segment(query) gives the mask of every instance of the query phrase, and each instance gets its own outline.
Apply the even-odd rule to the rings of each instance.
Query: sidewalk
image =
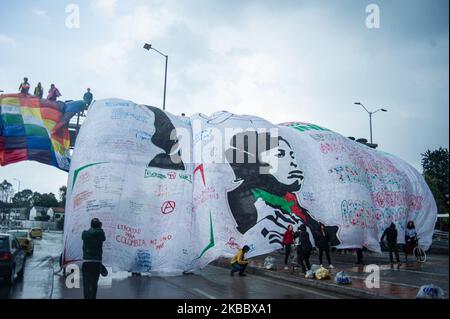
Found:
[[[289,266],[288,270],[284,270],[284,256],[277,251],[270,254],[254,257],[249,260],[248,273],[255,274],[302,285],[342,293],[352,297],[370,299],[374,298],[383,299],[414,299],[421,285],[432,283],[442,288],[448,299],[449,279],[449,257],[444,255],[429,255],[426,262],[421,264],[411,260],[408,264],[404,264],[404,255],[400,254],[402,265],[395,264],[391,267],[388,252],[378,253],[364,253],[364,261],[366,265],[375,264],[380,267],[380,288],[366,288],[365,280],[370,273],[364,271],[364,266],[355,264],[356,260],[356,255],[350,252],[340,255],[336,252],[330,254],[334,269],[330,269],[331,279],[327,280],[306,279],[300,268]],[[348,273],[352,281],[350,285],[340,285],[333,283],[336,273],[343,270]],[[275,257],[277,270],[267,270],[263,267],[264,259],[268,256]],[[216,265],[229,268],[229,259],[221,258],[212,263]],[[319,264],[317,252],[314,252],[310,259],[311,264]],[[325,267],[329,266],[324,255]]]

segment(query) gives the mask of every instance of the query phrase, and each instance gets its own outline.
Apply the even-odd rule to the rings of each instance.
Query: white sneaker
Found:
[[[334,269],[335,268],[331,263],[329,266],[330,269]]]
[[[284,270],[288,270],[289,268],[290,267],[286,266],[285,265]]]

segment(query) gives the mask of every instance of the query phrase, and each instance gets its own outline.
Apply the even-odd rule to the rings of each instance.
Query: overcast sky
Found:
[[[344,135],[369,138],[369,114],[352,102],[359,101],[371,110],[383,107],[389,111],[375,114],[373,120],[373,136],[380,149],[398,156],[411,164],[421,172],[420,152],[449,145],[449,15],[448,0],[403,0],[375,1],[352,0],[314,1],[287,0],[269,1],[221,0],[159,1],[120,0],[64,1],[0,1],[0,91],[16,92],[23,77],[28,76],[33,89],[39,80],[47,91],[50,83],[55,83],[62,93],[62,99],[81,99],[86,88],[90,87],[96,99],[116,97],[156,106],[162,106],[164,77],[164,58],[154,51],[147,52],[142,47],[146,41],[169,56],[166,109],[175,114],[212,113],[220,110],[260,116],[274,123],[299,120],[321,125]],[[0,180],[9,179],[17,190],[19,179],[21,189],[30,188],[35,191],[57,193],[59,186],[66,184],[67,174],[55,168],[33,162],[23,162],[0,168]],[[372,3],[378,4],[380,12],[380,28],[366,28],[366,6]],[[80,28],[68,28],[66,22],[74,22],[72,3],[78,5]]]

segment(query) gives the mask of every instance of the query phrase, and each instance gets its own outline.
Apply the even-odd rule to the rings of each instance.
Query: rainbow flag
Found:
[[[62,102],[55,102],[44,99],[40,99],[32,95],[14,94],[5,94],[0,96],[0,165],[2,166],[26,160],[32,160],[57,167],[65,171],[69,171],[70,161],[70,155],[69,151],[70,139],[67,125],[62,125],[60,123],[64,113],[61,109]]]

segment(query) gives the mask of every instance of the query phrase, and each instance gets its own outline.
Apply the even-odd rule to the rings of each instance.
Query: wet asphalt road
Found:
[[[128,272],[112,272],[106,277],[101,277],[99,283],[98,298],[117,299],[174,299],[287,299],[346,298],[346,296],[326,291],[305,287],[295,284],[255,275],[250,275],[246,277],[230,276],[227,269],[214,266],[207,266],[206,268],[191,275],[163,276],[145,275],[133,278]],[[24,280],[16,281],[12,288],[8,288],[4,282],[0,282],[0,298],[25,299],[58,299],[83,298],[82,286],[80,282],[80,288],[67,288],[66,283],[67,278],[59,272],[58,260],[62,245],[62,233],[50,233],[46,232],[41,240],[35,240],[35,251],[33,256],[27,258]]]

